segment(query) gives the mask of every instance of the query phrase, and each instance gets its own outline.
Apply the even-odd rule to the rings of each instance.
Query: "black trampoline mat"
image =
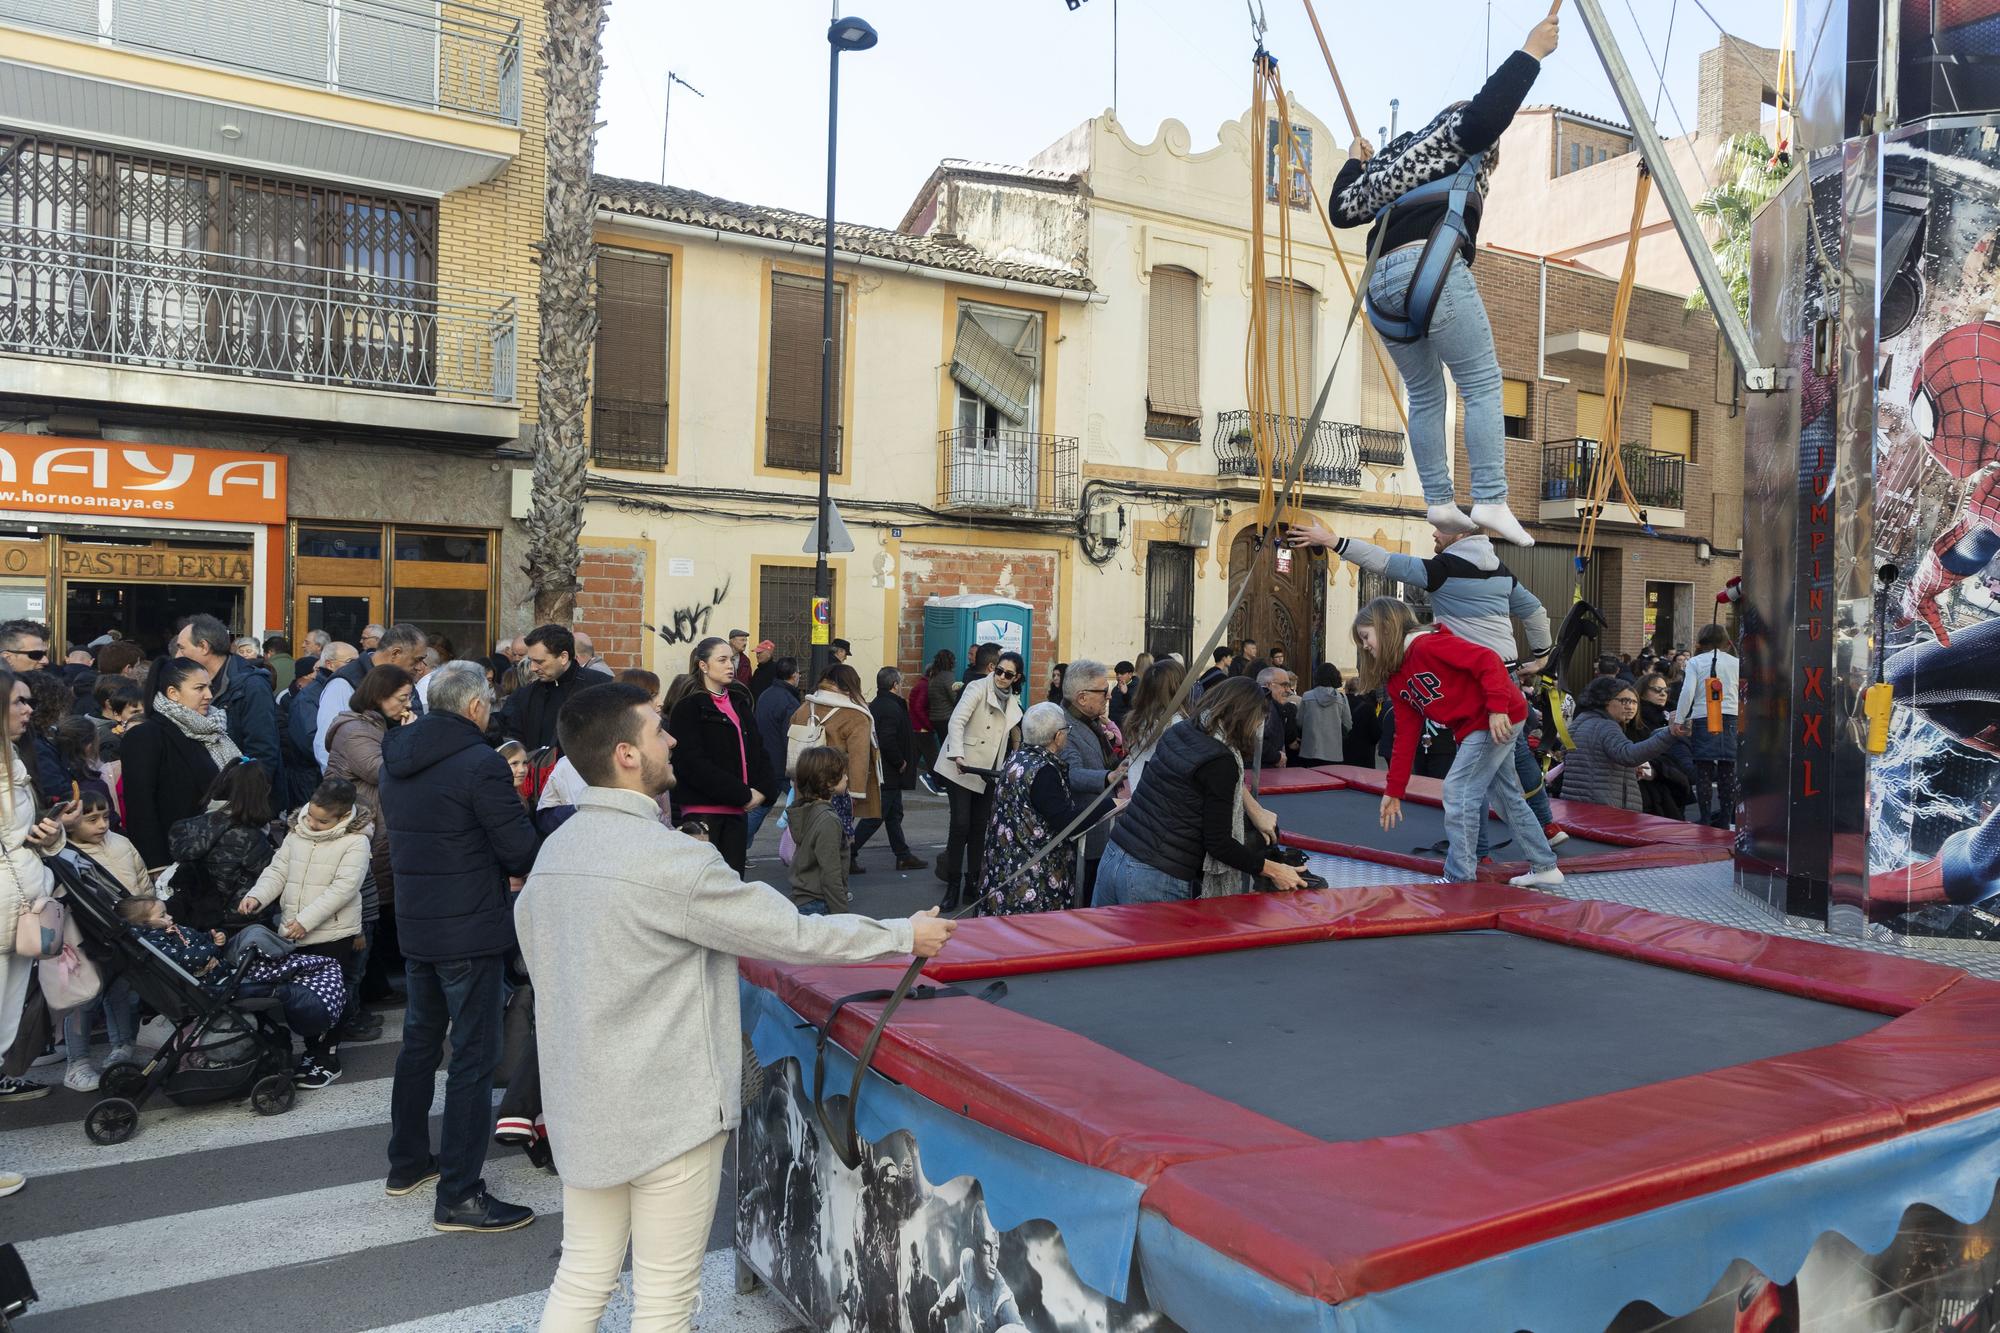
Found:
[[[1008,977],[999,1005],[1069,1030],[1168,1076],[1327,1141],[1358,1140],[1449,1126],[1637,1087],[1850,1039],[1889,1021],[1882,1015],[1497,931],[1475,931],[1306,943]]]
[[[1281,832],[1386,852],[1437,857],[1441,862],[1446,833],[1442,808],[1406,800],[1402,804],[1403,819],[1394,830],[1383,830],[1379,823],[1380,795],[1355,789],[1336,789],[1316,792],[1275,793],[1258,797],[1261,804],[1277,816]],[[1488,811],[1488,829],[1494,862],[1527,862],[1527,854],[1515,841],[1512,829]],[[1559,861],[1633,849],[1625,845],[1602,842],[1574,834],[1554,849]]]

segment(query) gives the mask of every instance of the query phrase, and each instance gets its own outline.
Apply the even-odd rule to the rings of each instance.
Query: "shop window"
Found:
[[[768,378],[765,429],[765,463],[768,467],[817,472],[819,467],[820,403],[822,356],[823,285],[820,279],[777,273],[772,278]],[[840,471],[842,438],[840,411],[845,354],[845,285],[835,283],[833,320],[836,331],[832,383],[833,432],[828,461],[829,471]]]
[[[478,656],[493,641],[488,632],[488,595],[484,588],[470,589],[408,587],[395,588],[393,617],[396,622],[414,624],[428,634],[442,635],[449,640],[456,655],[465,657]]]
[[[398,528],[395,543],[395,556],[398,561],[418,561],[457,564],[486,564],[488,559],[488,537],[482,533],[412,531]]]
[[[378,528],[345,528],[309,527],[301,525],[297,531],[297,554],[302,557],[324,559],[378,560],[382,558],[382,531]]]
[[[492,591],[499,548],[495,535],[486,530],[415,527],[351,526],[320,523],[294,526],[293,634],[319,628],[350,642],[367,623],[408,623],[448,639],[459,656],[480,656],[494,640]]]

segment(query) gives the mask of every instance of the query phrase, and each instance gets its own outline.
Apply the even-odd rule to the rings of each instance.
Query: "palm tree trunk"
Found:
[[[589,397],[589,361],[598,324],[592,277],[596,196],[591,182],[602,59],[601,39],[608,0],[545,0],[544,82],[546,102],[545,234],[540,247],[538,369],[539,418],[537,423],[526,571],[533,590],[533,612],[537,623],[570,624],[574,610],[588,462],[583,421]]]

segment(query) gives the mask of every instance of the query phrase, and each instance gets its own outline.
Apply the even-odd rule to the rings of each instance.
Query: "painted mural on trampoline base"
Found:
[[[1061,1235],[1046,1219],[999,1230],[988,1217],[982,1182],[966,1175],[935,1185],[923,1174],[920,1146],[908,1131],[896,1131],[865,1146],[860,1169],[848,1169],[831,1150],[814,1116],[798,1059],[753,1069],[736,1142],[738,1255],[816,1330],[826,1333],[1178,1333],[1182,1326],[1149,1305],[1135,1264],[1127,1301],[1115,1301],[1084,1283],[1070,1266]],[[1605,1333],[1985,1333],[2000,1328],[2000,1203],[1978,1219],[1960,1221],[1924,1204],[1907,1209],[1891,1244],[1872,1255],[1837,1233],[1822,1234],[1791,1281],[1778,1285],[1741,1261],[1724,1273],[1701,1306],[1673,1317],[1640,1300],[1622,1311]],[[1511,1333],[1513,1326],[1498,1311],[1493,1333]]]
[[[988,1217],[980,1181],[963,1176],[935,1185],[925,1177],[914,1136],[899,1130],[864,1146],[861,1166],[850,1170],[834,1155],[814,1118],[798,1060],[786,1058],[765,1069],[747,1092],[737,1141],[738,1255],[816,1329],[832,1333],[1180,1333],[1176,1324],[1147,1307],[1136,1275],[1128,1303],[1111,1300],[1076,1277],[1056,1226],[1033,1219],[1003,1232]],[[835,1099],[829,1110],[838,1115],[845,1099]]]

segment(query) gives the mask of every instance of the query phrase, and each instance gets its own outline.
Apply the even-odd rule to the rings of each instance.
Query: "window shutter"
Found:
[[[773,274],[766,422],[766,464],[772,467],[816,471],[818,467],[822,325],[822,282],[786,274]],[[829,458],[829,468],[837,471],[840,465],[841,426],[839,418],[844,354],[844,287],[836,283],[834,301],[833,448]]]
[[[1604,424],[1605,406],[1604,395],[1580,391],[1577,396],[1577,418],[1576,433],[1579,438],[1601,441]]]
[[[1317,293],[1300,282],[1287,285],[1283,279],[1267,280],[1266,290],[1269,321],[1265,350],[1265,364],[1271,396],[1271,410],[1302,419],[1308,416],[1318,387],[1314,374],[1316,349],[1314,321]]]
[[[1528,384],[1524,381],[1513,379],[1503,379],[1503,415],[1510,417],[1526,417],[1528,413]]]
[[[1652,408],[1651,448],[1656,452],[1668,454],[1692,461],[1694,454],[1694,415],[1691,410],[1656,404]]]
[[[661,470],[667,465],[667,371],[671,269],[667,259],[602,249],[597,260],[599,325],[596,341],[592,422],[592,458],[605,465]]]
[[[952,360],[952,378],[1018,427],[1026,424],[1034,389],[1035,371],[1032,363],[1019,356],[993,336],[970,311],[960,311]]]
[[[1196,307],[1198,280],[1193,272],[1179,267],[1159,267],[1151,272],[1149,317],[1148,409],[1155,414],[1200,418]]]

